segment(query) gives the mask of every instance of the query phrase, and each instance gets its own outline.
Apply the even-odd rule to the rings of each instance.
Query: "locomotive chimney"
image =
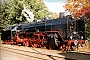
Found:
[[[59,18],[63,18],[65,15],[64,16],[65,13],[64,12],[60,12],[59,14]]]

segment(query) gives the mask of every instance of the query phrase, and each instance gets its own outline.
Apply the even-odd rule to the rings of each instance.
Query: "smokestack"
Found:
[[[59,18],[63,18],[65,15],[65,13],[64,12],[60,12],[59,14]]]

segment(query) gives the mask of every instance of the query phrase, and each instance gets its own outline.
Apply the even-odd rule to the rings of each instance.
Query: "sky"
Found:
[[[44,0],[45,3],[49,10],[49,11],[58,13],[63,12],[64,12],[65,9],[63,8],[64,4],[65,6],[66,0]]]
[[[4,3],[3,2],[3,0],[0,0],[0,4]]]

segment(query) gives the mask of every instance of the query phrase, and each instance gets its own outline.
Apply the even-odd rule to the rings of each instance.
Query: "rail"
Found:
[[[48,54],[46,54],[38,52],[32,52],[23,50],[12,48],[0,46],[2,48],[0,49],[6,51],[11,52],[17,54],[19,54],[25,56],[37,58],[38,59],[47,60],[49,60],[44,58],[37,56],[39,57],[35,56],[31,56],[28,54],[24,54],[27,53],[32,53],[36,55],[37,54],[43,55],[48,57],[53,60],[56,60],[56,58],[60,58],[66,60],[75,60],[77,59],[72,59],[70,58],[57,56]],[[21,52],[25,52],[23,53],[19,53]],[[18,50],[19,52],[17,52]]]

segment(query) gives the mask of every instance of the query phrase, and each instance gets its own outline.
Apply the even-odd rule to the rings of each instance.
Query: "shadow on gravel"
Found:
[[[50,55],[45,55],[47,56],[53,60],[57,60],[55,59]],[[37,53],[44,55],[42,53],[34,49],[33,50],[37,52],[39,52]]]
[[[90,60],[90,54],[81,53],[75,52],[66,52],[62,53],[57,53],[64,56],[67,58],[69,58],[77,60]]]

